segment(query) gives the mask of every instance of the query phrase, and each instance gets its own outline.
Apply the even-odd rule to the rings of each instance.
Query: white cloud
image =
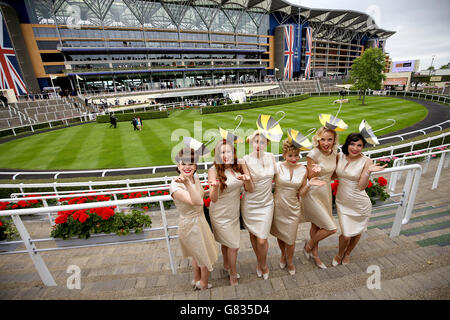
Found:
[[[370,14],[380,28],[397,32],[394,35],[387,39],[386,50],[393,60],[420,59],[421,68],[427,68],[431,63],[432,56],[435,55],[433,66],[439,67],[450,62],[450,20],[447,15],[450,11],[450,1],[446,0],[430,0],[426,1],[420,0],[358,0],[360,1],[348,0],[333,1],[327,0],[285,0],[291,3],[304,6],[311,8],[317,8],[351,10]]]

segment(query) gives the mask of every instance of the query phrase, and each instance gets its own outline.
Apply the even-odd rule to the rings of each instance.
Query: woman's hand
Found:
[[[308,181],[309,185],[316,186],[323,186],[327,184],[325,181],[321,180],[317,177],[314,177]]]
[[[219,186],[220,182],[217,178],[216,180],[210,181],[208,181],[208,184],[210,188],[214,188],[218,186]]]
[[[370,173],[375,172],[381,171],[388,165],[387,163],[382,166],[378,164],[375,163],[369,166],[367,171]]]
[[[241,180],[245,182],[246,181],[250,181],[250,176],[247,174],[242,174],[237,176],[236,175],[236,179]]]
[[[320,165],[316,164],[312,164],[311,168],[313,172],[313,173],[317,174],[321,172],[322,169]]]
[[[185,184],[183,185],[187,186],[192,183],[191,182],[189,178],[187,177],[182,173],[178,177],[174,179],[176,181],[174,182]]]

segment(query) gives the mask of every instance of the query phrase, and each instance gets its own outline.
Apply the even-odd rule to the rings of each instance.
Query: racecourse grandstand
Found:
[[[4,39],[4,48],[10,50],[12,80],[1,82],[4,86],[14,89],[19,96],[29,92],[39,92],[45,87],[59,86],[63,89],[85,93],[115,92],[123,90],[141,90],[183,88],[224,85],[238,83],[260,82],[268,78],[280,80],[330,78],[346,77],[355,58],[359,57],[367,47],[384,47],[385,41],[395,32],[383,30],[365,13],[348,10],[315,9],[291,4],[282,0],[163,0],[155,1],[133,0],[111,0],[99,1],[77,0],[6,0],[1,2]],[[315,88],[320,91],[320,84],[305,83],[304,88]],[[284,91],[292,90],[288,82]]]

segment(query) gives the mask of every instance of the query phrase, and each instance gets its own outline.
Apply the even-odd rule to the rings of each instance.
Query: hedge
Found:
[[[140,117],[142,121],[143,120],[164,118],[168,118],[168,114],[167,110],[163,111],[155,111],[147,112],[135,113],[115,114],[115,118],[116,117],[118,122],[133,121],[131,120],[135,117]],[[108,115],[99,115],[101,116],[97,116],[97,123],[109,123],[110,121],[110,116]]]
[[[290,103],[300,101],[308,98],[309,94],[300,95],[286,98],[264,100],[264,101],[244,103],[240,104],[225,105],[219,106],[213,107],[215,106],[210,106],[201,108],[201,114],[219,113],[222,112],[235,111],[254,108],[264,107]]]

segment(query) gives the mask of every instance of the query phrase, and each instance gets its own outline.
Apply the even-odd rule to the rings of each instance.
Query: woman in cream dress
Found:
[[[224,266],[225,270],[229,273],[230,281],[230,285],[237,285],[239,276],[236,269],[236,264],[237,256],[240,245],[240,225],[239,221],[240,213],[240,195],[242,186],[250,192],[254,189],[247,169],[245,165],[238,162],[236,151],[232,143],[220,139],[215,148],[214,165],[208,170],[208,181],[210,188],[210,194],[211,202],[209,212],[215,240],[221,244]]]
[[[267,264],[268,238],[273,216],[273,205],[272,182],[275,172],[275,159],[273,154],[264,151],[267,146],[267,139],[257,131],[251,136],[246,139],[252,144],[253,149],[252,153],[243,157],[244,160],[249,170],[251,179],[255,190],[251,193],[245,191],[242,198],[241,205],[241,210],[245,228],[249,231],[250,239],[252,246],[257,258],[257,265],[256,272],[258,277],[262,276],[266,281],[269,276],[269,270]]]
[[[213,264],[218,260],[218,251],[217,246],[210,228],[205,218],[203,210],[203,189],[199,181],[198,177],[193,175],[197,169],[195,151],[192,149],[186,148],[181,150],[177,157],[177,170],[181,174],[171,182],[170,188],[170,192],[180,216],[179,215],[178,229],[179,241],[183,257],[192,257],[192,263],[194,270],[194,278],[192,285],[199,289],[208,289],[212,287],[208,282],[209,274],[213,269]]]
[[[311,221],[310,238],[306,243],[303,250],[305,255],[308,259],[312,256],[316,265],[323,270],[327,267],[323,264],[318,255],[318,245],[320,241],[333,234],[337,231],[337,227],[332,216],[332,195],[330,182],[336,167],[336,161],[338,142],[338,136],[335,131],[322,126],[316,133],[312,139],[314,148],[307,154],[307,162],[308,178],[311,179],[316,176],[327,184],[319,187],[312,186],[302,200],[302,206],[306,221]]]
[[[304,196],[311,185],[315,185],[320,186],[326,183],[314,177],[311,181],[307,181],[307,168],[298,162],[300,158],[299,154],[300,150],[294,146],[286,139],[283,143],[283,157],[285,161],[276,163],[275,187],[274,200],[274,211],[272,224],[270,233],[277,238],[278,243],[281,253],[280,264],[280,268],[284,269],[287,264],[288,271],[291,275],[295,275],[295,267],[293,263],[293,257],[295,249],[295,243],[297,236],[298,226],[302,219],[301,212],[300,197]]]
[[[350,133],[342,147],[342,153],[339,153],[336,174],[339,181],[338,190],[336,196],[336,204],[341,230],[341,234],[339,238],[339,251],[336,257],[332,260],[332,265],[335,266],[342,262],[342,264],[348,264],[350,254],[360,239],[362,232],[366,231],[370,214],[372,209],[372,205],[369,197],[365,191],[369,181],[370,173],[382,170],[387,164],[381,167],[373,164],[371,159],[361,153],[362,149],[366,145],[366,141],[360,133]]]

